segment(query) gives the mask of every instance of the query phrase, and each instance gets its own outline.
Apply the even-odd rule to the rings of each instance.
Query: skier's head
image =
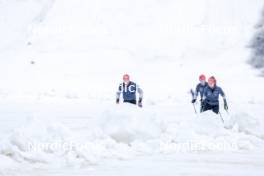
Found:
[[[206,81],[206,76],[203,74],[202,73],[199,77],[199,80],[202,85],[205,85]]]
[[[214,88],[216,86],[216,82],[217,82],[214,76],[211,76],[208,80],[208,84],[210,88]]]
[[[124,74],[123,77],[123,81],[126,85],[127,84],[130,82],[130,76],[128,74]]]

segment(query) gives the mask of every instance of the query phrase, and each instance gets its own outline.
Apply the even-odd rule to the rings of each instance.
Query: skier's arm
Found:
[[[220,88],[220,94],[223,98],[224,104],[224,108],[227,112],[228,108],[228,107],[225,94],[223,90]]]
[[[195,91],[193,95],[193,98],[192,103],[195,103],[199,93],[199,83],[196,87]]]
[[[141,100],[142,102],[143,96],[143,91],[137,84],[137,91],[139,95],[139,100]]]
[[[194,97],[196,100],[199,94],[199,83],[196,87]],[[201,94],[201,96],[202,96],[202,95]]]
[[[224,91],[223,92],[222,88],[220,88],[220,94],[223,98],[225,101],[226,97]]]
[[[120,98],[120,97],[122,90],[122,84],[120,84],[118,88],[118,91],[116,93],[116,102],[118,105]]]
[[[202,103],[206,98],[207,87],[206,87],[203,92],[201,96]]]
[[[137,91],[139,95],[138,106],[142,108],[143,92],[143,91],[137,84]]]

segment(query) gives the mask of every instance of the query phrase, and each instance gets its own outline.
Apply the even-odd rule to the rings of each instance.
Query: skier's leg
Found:
[[[136,100],[124,100],[124,103],[130,103],[136,105]]]
[[[218,114],[219,112],[219,104],[214,106],[213,105],[212,109],[214,113]]]
[[[131,104],[135,104],[136,106],[137,102],[136,100],[131,100],[130,102]]]
[[[204,110],[204,105],[205,104],[201,103],[200,108],[200,112],[201,114]]]
[[[203,107],[201,112],[205,112],[205,111],[213,109],[210,107],[212,106],[207,103],[204,103]]]

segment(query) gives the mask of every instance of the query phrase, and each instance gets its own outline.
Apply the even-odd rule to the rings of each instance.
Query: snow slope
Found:
[[[0,45],[0,76],[1,80],[0,99],[1,106],[0,113],[1,126],[0,141],[0,175],[40,175],[65,174],[63,170],[75,172],[74,168],[82,168],[76,174],[105,175],[153,175],[152,170],[156,171],[155,175],[230,175],[229,170],[233,171],[231,175],[263,175],[264,169],[263,147],[264,143],[263,96],[264,85],[261,78],[246,63],[249,53],[246,47],[263,4],[262,0],[202,0],[198,1],[146,0],[142,1],[106,0],[88,1],[80,0],[0,1],[1,15],[0,25],[3,29]],[[226,92],[230,108],[230,115],[221,110],[225,123],[221,122],[220,117],[209,112],[198,116],[194,114],[190,101],[189,89],[195,86],[199,73],[216,76],[219,84]],[[132,79],[140,84],[145,93],[144,109],[123,105],[113,105],[117,86],[123,73],[131,73]],[[175,170],[168,161],[176,163],[182,170]],[[152,159],[160,165],[160,169],[150,163]],[[249,167],[247,172],[242,173],[238,168]],[[209,164],[218,169],[214,173],[207,165]],[[200,161],[200,170],[194,165]],[[122,172],[123,164],[126,169]]]

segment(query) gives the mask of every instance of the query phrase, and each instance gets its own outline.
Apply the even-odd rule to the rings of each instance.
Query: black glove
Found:
[[[116,104],[119,104],[119,99],[116,99]]]
[[[196,99],[194,99],[190,102],[193,103],[197,102],[196,101]]]
[[[142,98],[139,98],[138,102],[138,106],[142,108],[143,104],[142,106]]]
[[[228,107],[226,99],[224,99],[224,108],[227,112],[228,108]]]

